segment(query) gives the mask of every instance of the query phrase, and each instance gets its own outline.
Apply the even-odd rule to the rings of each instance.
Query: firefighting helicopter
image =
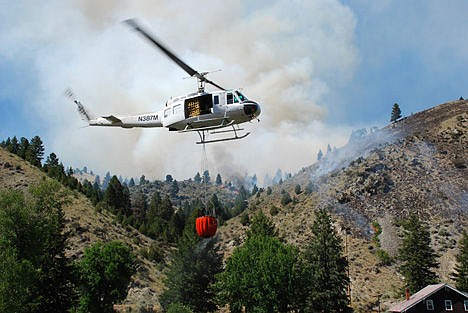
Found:
[[[172,131],[183,133],[196,131],[201,139],[196,144],[202,144],[246,138],[251,132],[246,132],[238,125],[258,118],[261,111],[259,104],[249,99],[238,89],[227,90],[205,77],[211,72],[198,72],[184,62],[141,26],[133,19],[123,21],[153,44],[187,73],[198,80],[198,88],[196,92],[172,98],[166,102],[165,107],[158,111],[133,115],[112,115],[96,117],[76,99],[71,90],[67,89],[66,94],[77,106],[78,111],[84,120],[91,126],[112,126],[125,128],[142,127],[165,127]],[[210,84],[219,90],[209,92],[205,91],[205,84]],[[215,139],[207,138],[213,134]]]

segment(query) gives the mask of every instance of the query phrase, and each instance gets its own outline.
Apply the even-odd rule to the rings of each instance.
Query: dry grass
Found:
[[[67,199],[63,208],[66,222],[66,231],[70,232],[69,245],[66,255],[73,260],[78,259],[82,256],[85,248],[99,241],[107,242],[113,240],[120,240],[131,246],[138,259],[138,267],[137,272],[132,278],[130,295],[139,295],[145,298],[139,298],[133,297],[129,300],[133,302],[142,302],[158,304],[157,296],[162,292],[162,272],[153,264],[139,255],[139,250],[149,247],[152,240],[130,227],[124,227],[117,223],[113,215],[106,212],[98,212],[87,198],[77,191],[66,190]],[[38,183],[43,180],[50,180],[43,172],[18,157],[0,148],[0,189],[20,189],[26,191],[30,186]]]

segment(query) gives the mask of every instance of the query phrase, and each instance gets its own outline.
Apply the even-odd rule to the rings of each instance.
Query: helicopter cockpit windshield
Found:
[[[243,102],[248,100],[243,94],[238,91],[236,91],[237,97],[241,100],[239,101]]]
[[[237,91],[233,92],[228,92],[226,95],[227,104],[230,104],[242,102],[246,101],[247,99],[244,95]]]

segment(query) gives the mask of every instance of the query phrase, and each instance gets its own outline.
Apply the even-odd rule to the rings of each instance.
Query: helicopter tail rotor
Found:
[[[124,21],[124,22],[138,32],[145,38],[152,43],[157,47],[168,57],[192,77],[196,77],[199,82],[199,92],[204,92],[204,84],[207,83],[221,90],[227,90],[210,80],[205,77],[209,72],[204,72],[200,73],[192,68],[173,53],[170,49],[165,46],[158,40],[152,35],[138,24],[135,19],[128,19]]]

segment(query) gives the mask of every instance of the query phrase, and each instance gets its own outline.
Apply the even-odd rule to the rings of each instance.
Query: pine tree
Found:
[[[217,186],[223,185],[222,184],[222,179],[220,174],[218,173],[216,177],[216,178],[215,182]]]
[[[413,293],[437,281],[437,277],[433,269],[438,266],[436,259],[437,256],[431,246],[431,241],[430,234],[426,226],[420,221],[416,215],[412,215],[402,224],[404,231],[404,235],[401,248],[399,250],[399,257],[402,262],[400,267],[400,271],[405,278],[406,287]]]
[[[140,190],[138,190],[132,195],[131,199],[132,207],[135,207],[141,209],[143,213],[144,212],[146,211],[148,206],[147,205],[145,194]]]
[[[399,106],[398,103],[394,103],[393,107],[392,108],[391,117],[390,121],[393,122],[397,121],[400,117],[401,119],[401,111]]]
[[[111,179],[111,175],[109,171],[108,171],[105,176],[102,182],[101,186],[103,190],[106,190],[107,189]]]
[[[454,269],[453,278],[455,281],[457,289],[464,292],[468,292],[468,232],[464,231],[461,239],[459,245],[459,252],[456,257],[457,264]]]
[[[161,215],[159,212],[159,208],[161,204],[161,197],[159,192],[157,191],[156,190],[153,194],[152,199],[151,197],[148,213],[148,218],[153,219],[158,216],[162,216]]]
[[[197,236],[195,230],[195,219],[199,212],[194,211],[187,223],[177,249],[172,256],[172,261],[167,274],[167,278],[165,282],[166,288],[161,298],[162,305],[167,309],[171,303],[179,303],[187,306],[195,312],[211,312],[215,310],[216,306],[214,302],[214,292],[211,287],[215,280],[215,275],[221,271],[222,258],[216,246],[216,238],[200,240]]]
[[[5,140],[7,141],[2,141],[2,147],[6,149],[8,151],[10,151],[11,141],[10,137],[9,137]]]
[[[98,175],[96,175],[93,186],[94,184],[98,184],[97,185],[100,189],[102,185],[101,184],[100,176]]]
[[[148,213],[148,218],[151,222],[152,219],[159,218],[167,222],[171,217],[174,212],[174,210],[171,202],[169,196],[166,195],[164,198],[161,198],[160,194],[157,190],[153,195],[150,202]]]
[[[44,155],[44,148],[43,143],[40,137],[36,136],[31,139],[30,143],[29,152],[29,159],[27,158],[28,161],[34,165],[38,167],[41,167],[41,163]]]
[[[44,165],[48,166],[45,168],[47,172],[48,170],[48,168],[51,167],[58,166],[59,164],[59,160],[56,155],[56,154],[52,152],[47,158],[46,160],[46,164]]]
[[[16,136],[14,136],[11,140],[9,145],[7,146],[7,150],[12,153],[16,154],[18,153],[19,145],[18,140]]]
[[[298,195],[303,192],[302,191],[300,184],[299,186],[299,184],[295,186],[295,193]]]
[[[317,160],[320,161],[323,157],[323,153],[321,149],[320,149],[317,155]]]
[[[306,299],[306,308],[305,312],[350,312],[346,291],[349,281],[347,274],[348,263],[345,257],[342,255],[343,251],[341,238],[337,234],[333,227],[331,218],[325,210],[317,211],[315,220],[312,227],[312,232],[313,236],[305,251],[304,260],[304,285],[308,287],[305,297]]]
[[[219,217],[221,217],[223,213],[223,209],[221,204],[216,194],[213,194],[208,201],[206,205],[206,212],[204,212],[208,215],[211,215]]]
[[[289,193],[285,191],[286,192],[282,193],[281,204],[284,206],[292,202],[292,199]]]
[[[201,183],[202,179],[199,172],[198,171],[194,177],[194,181],[197,183]]]
[[[102,200],[103,196],[103,195],[102,191],[98,182],[100,180],[96,179],[93,185],[93,195],[91,199],[94,205],[95,204],[96,204]],[[99,178],[99,176],[96,177]]]
[[[244,187],[242,186],[241,186],[235,200],[233,215],[236,216],[242,212],[246,209],[248,205],[248,200],[247,202],[248,197],[248,193]]]
[[[85,180],[82,183],[82,191],[89,199],[93,201],[93,195],[94,193],[93,186],[87,179],[83,179]]]
[[[210,182],[210,177],[208,169],[207,171],[206,169],[203,173],[203,183],[205,184],[209,184]]]
[[[252,196],[256,194],[258,194],[256,193],[260,190],[259,189],[255,183],[252,188],[251,194]]]
[[[168,242],[175,242],[178,238],[173,236],[180,233],[180,221],[181,217],[179,216],[174,217],[174,209],[171,200],[167,194],[163,199],[157,191],[152,196],[149,207],[145,215],[146,234],[154,239],[158,238]]]
[[[60,181],[61,181],[65,174],[64,171],[63,164],[59,163],[59,160],[57,156],[53,151],[47,158],[43,168],[44,170],[48,175],[48,176],[56,179]]]
[[[103,200],[112,212],[118,215],[129,215],[130,202],[128,188],[125,189],[121,184],[116,175],[114,175],[110,180],[109,184],[103,196]]]
[[[177,242],[183,231],[185,226],[185,217],[184,217],[182,212],[178,211],[177,210],[171,217],[168,224],[168,228],[167,233],[169,238],[168,238],[170,242]]]
[[[140,179],[139,180],[139,185],[141,186],[146,184],[147,182],[145,175],[141,175]]]
[[[171,196],[173,197],[177,197],[177,195],[180,189],[179,190],[179,186],[177,180],[173,180],[171,184],[170,191]]]
[[[131,211],[131,204],[130,191],[127,185],[121,184],[123,193],[123,200],[122,213],[126,216],[130,216],[132,212]]]
[[[23,137],[21,137],[17,152],[18,156],[24,159],[26,159],[30,146],[29,140],[27,138]]]

